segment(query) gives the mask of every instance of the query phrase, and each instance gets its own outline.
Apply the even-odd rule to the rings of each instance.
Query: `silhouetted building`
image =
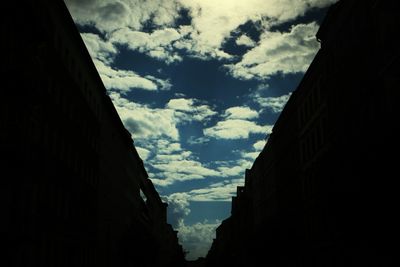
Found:
[[[187,261],[186,266],[189,267],[205,267],[205,258],[203,257],[198,258],[197,260],[193,261]]]
[[[81,38],[63,2],[58,0],[27,0],[10,2],[0,19],[2,37],[1,46],[3,53],[1,65],[0,146],[0,167],[1,175],[0,198],[2,218],[0,224],[3,253],[0,259],[0,266],[182,266],[184,259],[182,247],[178,243],[176,233],[166,221],[166,204],[162,202],[147,174],[129,133],[124,127],[104,87]]]
[[[207,266],[393,266],[397,254],[393,245],[397,239],[398,227],[396,197],[398,193],[395,178],[398,171],[399,128],[397,115],[400,83],[400,49],[396,37],[400,34],[399,1],[371,1],[342,0],[331,7],[317,34],[321,47],[297,89],[292,95],[276,123],[265,147],[250,169],[246,171],[245,188],[239,188],[237,196],[233,198],[232,216],[219,227],[230,234],[218,234],[207,257]],[[232,261],[232,255],[238,259]]]

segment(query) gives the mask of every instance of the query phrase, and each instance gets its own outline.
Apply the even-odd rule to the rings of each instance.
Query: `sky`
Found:
[[[178,232],[179,241],[187,252],[187,259],[192,260],[200,256],[205,256],[215,235],[215,228],[230,215],[231,197],[235,195],[237,186],[244,184],[244,171],[250,168],[267,141],[274,124],[288,99],[297,86],[320,46],[315,35],[328,7],[337,0],[69,0],[65,0],[103,82],[125,126],[130,132],[148,173],[163,200],[169,204],[168,220]]]

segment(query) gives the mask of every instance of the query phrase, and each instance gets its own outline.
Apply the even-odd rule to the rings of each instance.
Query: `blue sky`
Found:
[[[188,260],[206,255],[215,233],[215,228],[230,214],[231,198],[236,193],[236,186],[243,184],[245,169],[250,167],[265,144],[274,124],[291,93],[295,89],[320,46],[316,39],[315,34],[328,6],[336,0],[113,0],[65,0],[112,100],[125,126],[131,133],[138,151],[152,180],[163,199],[169,203],[168,220],[179,232],[179,238],[185,249],[189,251]]]

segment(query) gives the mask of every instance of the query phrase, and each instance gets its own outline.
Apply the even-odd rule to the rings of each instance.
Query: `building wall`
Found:
[[[63,1],[27,0],[10,4],[6,13],[2,16],[0,25],[3,36],[1,46],[4,56],[1,66],[2,86],[0,112],[0,166],[2,170],[0,192],[3,217],[1,221],[1,241],[6,250],[0,260],[3,266],[170,266],[180,266],[184,261],[182,249],[178,243],[176,233],[166,221],[166,204],[162,202],[147,174],[130,136],[118,116]],[[144,191],[145,199],[139,194]]]
[[[396,104],[399,93],[400,62],[398,44],[393,38],[399,34],[400,21],[396,13],[400,10],[398,1],[340,1],[331,7],[316,36],[321,43],[321,48],[278,119],[265,147],[246,174],[244,191],[248,197],[243,201],[239,195],[233,199],[234,207],[230,222],[232,236],[251,236],[251,246],[240,246],[232,243],[231,239],[218,234],[207,258],[208,266],[240,266],[389,266],[393,264],[396,253],[391,245],[395,238],[397,220],[394,216],[396,191],[392,173],[396,173],[397,156],[393,156],[399,147],[399,127],[396,121]],[[231,262],[225,251],[216,249],[229,244],[231,254],[247,256],[245,260]],[[234,241],[240,244],[248,244],[246,237]],[[250,199],[251,208],[244,208]],[[243,220],[244,215],[252,219]]]

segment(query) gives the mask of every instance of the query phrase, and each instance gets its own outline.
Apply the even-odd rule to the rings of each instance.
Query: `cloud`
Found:
[[[266,140],[260,140],[256,142],[253,146],[253,148],[257,151],[261,151],[264,147],[266,143]]]
[[[288,94],[277,97],[270,97],[262,98],[260,97],[255,99],[255,100],[261,107],[269,109],[273,112],[276,113],[278,113],[282,111],[285,105],[289,99],[291,95],[291,93],[288,93]]]
[[[249,79],[267,79],[273,75],[280,73],[284,74],[305,72],[320,46],[315,37],[318,27],[317,23],[313,22],[308,24],[300,24],[293,26],[289,32],[270,32],[268,31],[261,35],[259,45],[250,50],[242,57],[241,61],[234,64],[226,64],[225,66],[230,72],[233,77],[246,80]]]
[[[190,99],[178,98],[180,99],[172,99],[168,102],[166,106],[169,108],[180,111],[189,111],[192,109],[194,100]]]
[[[104,40],[97,35],[92,33],[82,33],[81,35],[103,82],[107,89],[114,89],[123,92],[127,92],[133,89],[140,89],[152,91],[161,90],[169,90],[172,86],[169,80],[163,80],[150,75],[142,76],[131,70],[123,70],[111,67],[111,65],[115,57],[118,52],[117,49],[112,42]]]
[[[144,161],[148,159],[151,153],[151,151],[147,149],[136,146],[136,149],[141,159]]]
[[[176,183],[177,182],[183,182],[193,180],[202,180],[207,178],[207,177],[216,179],[221,178],[227,178],[231,179],[243,176],[246,169],[251,167],[252,161],[246,159],[245,155],[241,154],[242,158],[238,160],[213,162],[213,166],[212,168],[206,165],[194,156],[192,152],[181,149],[182,150],[175,150],[169,154],[158,154],[146,162],[152,167],[149,175],[155,185],[162,187],[166,187]],[[196,201],[200,200],[205,201],[206,197],[204,194],[193,194],[199,191],[192,191],[188,193],[192,196],[191,200]],[[218,199],[221,200],[220,197],[226,200],[226,195],[221,194]],[[153,151],[159,151],[159,148],[155,147]]]
[[[191,151],[186,151],[182,150],[168,155],[158,155],[146,162],[150,164],[153,170],[150,173],[150,177],[155,185],[162,187],[167,187],[177,182],[181,182],[193,180],[202,180],[207,178],[212,178],[216,179],[220,178],[237,179],[237,177],[243,177],[245,170],[251,167],[253,158],[247,159],[245,153],[240,153],[241,158],[237,160],[227,161],[219,161],[213,162],[213,168],[207,166],[193,156]],[[190,199],[198,202],[200,198],[202,202],[206,199],[204,195],[200,196],[191,194],[198,191],[192,191],[188,193],[194,197]],[[222,199],[226,199],[226,195],[221,195]],[[230,183],[228,179],[226,183]]]
[[[222,167],[218,167],[218,169],[222,174],[221,176],[225,177],[238,176],[244,173],[245,169],[240,166],[234,166],[230,167],[220,166]]]
[[[242,157],[247,159],[254,160],[257,158],[260,153],[261,152],[244,152],[243,154],[242,152]]]
[[[249,21],[258,22],[261,26],[260,31],[268,30],[271,26],[282,24],[303,15],[310,9],[324,7],[337,1],[334,0],[255,0],[241,1],[221,0],[217,1],[211,0],[121,0],[117,1],[109,0],[96,1],[92,0],[81,1],[73,0],[65,0],[77,24],[94,26],[115,42],[128,45],[131,49],[138,50],[154,58],[170,63],[182,60],[182,51],[191,56],[206,59],[234,59],[222,49],[224,43],[238,27]],[[181,17],[183,9],[187,10],[191,21],[191,25],[176,25],[177,19]],[[243,34],[237,41],[238,45],[255,46],[254,42]],[[147,25],[152,25],[152,32],[144,32]],[[232,71],[236,76],[240,74],[240,70]]]
[[[190,39],[185,41],[190,43],[189,48],[200,57],[207,58],[232,59],[232,56],[228,54],[221,49],[224,43],[239,26],[244,24],[249,21],[258,22],[262,25],[261,31],[267,30],[272,26],[281,24],[287,22],[305,14],[308,9],[325,7],[337,1],[333,0],[299,0],[295,1],[291,0],[253,0],[241,1],[221,0],[217,1],[211,0],[180,0],[179,2],[188,10],[192,20],[191,26],[193,29],[190,35]],[[245,38],[244,36],[241,40],[242,44]],[[251,41],[247,39],[247,45]]]
[[[162,187],[167,187],[177,182],[181,182],[193,180],[198,180],[213,176],[220,176],[219,171],[207,167],[196,158],[191,151],[182,149],[181,144],[165,138],[164,140],[155,140],[145,141],[148,147],[152,147],[152,150],[155,151],[155,156],[146,162],[151,168],[149,175],[155,185]]]
[[[200,257],[204,257],[207,253],[215,236],[215,230],[221,222],[218,221],[211,223],[206,220],[192,225],[186,225],[184,219],[191,211],[189,207],[190,205],[189,200],[191,196],[187,193],[177,193],[174,193],[168,196],[163,196],[162,199],[168,203],[167,215],[167,219],[174,229],[178,230],[178,237],[180,242],[189,253],[185,256],[189,260],[194,260]]]
[[[173,141],[166,139],[162,139],[160,140],[154,140],[152,147],[156,150],[157,154],[170,154],[175,152],[179,153],[182,152],[181,144],[175,141]]]
[[[91,33],[82,33],[81,36],[87,48],[89,53],[93,59],[97,59],[103,62],[110,63],[114,58],[118,51],[117,50],[115,46],[110,42],[105,41],[98,36],[98,35]]]
[[[239,45],[250,47],[254,47],[256,44],[256,42],[254,41],[248,36],[244,34],[242,35],[236,40],[236,44]]]
[[[195,157],[191,151],[183,149],[179,140],[179,130],[178,125],[196,120],[206,120],[211,116],[216,114],[209,106],[201,103],[196,99],[171,99],[165,106],[165,108],[153,108],[147,105],[140,104],[133,102],[122,96],[119,92],[111,91],[109,95],[113,102],[125,126],[134,138],[138,147],[138,151],[142,157],[146,159],[146,164],[149,168],[149,176],[155,185],[164,187],[180,182],[198,179],[204,179],[207,177],[217,177],[221,176],[221,172],[216,169],[209,168],[202,163]]]
[[[117,1],[113,0],[65,0],[66,3],[76,22],[83,25],[92,25],[103,32],[111,32],[119,29],[128,27],[137,30],[142,29],[149,22],[157,26],[169,26],[174,25],[175,20],[179,17],[179,12],[181,8],[177,1],[169,0],[152,0],[148,1],[140,0],[121,0]]]
[[[191,151],[185,151],[178,154],[168,155],[160,154],[162,155],[157,155],[154,157],[154,161],[161,162],[165,162],[178,161],[183,160],[188,158],[192,153]]]
[[[165,171],[163,172],[156,172],[154,173],[150,172],[149,175],[151,179],[156,186],[163,187],[167,187],[172,185],[178,182],[183,182],[187,181],[200,180],[205,178],[205,177],[199,174],[190,174],[171,172]]]
[[[114,32],[110,36],[110,42],[115,43],[128,45],[126,46],[132,50],[136,50],[147,55],[156,59],[161,60],[168,64],[178,61],[182,61],[182,57],[173,51],[173,42],[174,42],[182,38],[181,33],[173,28],[167,28],[153,31],[152,33],[148,33],[139,31],[132,30],[129,28],[124,28]]]
[[[250,168],[252,162],[244,159],[234,161],[224,161],[218,162],[218,170],[220,173],[220,177],[231,177],[227,179],[212,183],[205,187],[191,190],[187,192],[178,192],[162,198],[169,202],[168,213],[168,220],[178,232],[179,240],[184,247],[188,251],[187,260],[193,260],[199,257],[204,257],[207,253],[215,236],[215,229],[220,224],[220,220],[212,223],[206,220],[192,225],[185,224],[185,218],[190,212],[189,203],[192,201],[231,201],[232,196],[236,195],[237,187],[243,185],[244,181],[244,172],[246,168]]]
[[[203,134],[206,136],[213,137],[219,139],[240,139],[249,138],[249,134],[266,134],[270,133],[272,129],[272,125],[268,125],[260,126],[254,122],[245,120],[237,119],[228,119],[223,121],[219,121],[216,125],[209,128],[203,129]]]
[[[126,92],[136,88],[153,91],[160,89],[161,90],[168,90],[172,87],[168,80],[162,80],[149,75],[145,77],[143,77],[132,71],[116,69],[111,67],[110,66],[118,52],[114,44],[108,41],[105,41],[95,34],[91,33],[82,33],[81,35],[103,82],[107,89],[114,89]]]
[[[198,55],[225,58],[230,58],[230,56],[220,49],[221,47],[234,30],[248,21],[262,21],[265,30],[271,26],[280,24],[304,15],[306,11],[314,7],[323,7],[335,1],[329,0],[314,0],[306,1],[300,0],[296,1],[290,0],[255,0],[241,1],[221,0],[217,1],[211,0],[180,0],[179,2],[188,10],[191,17],[193,30],[190,36],[191,46],[191,50],[196,52]]]
[[[153,81],[149,79],[140,76],[132,71],[114,69],[106,65],[102,62],[96,59],[94,62],[102,80],[104,84],[107,89],[114,89],[127,92],[134,88],[138,88],[153,91],[157,90],[157,84]]]
[[[203,137],[205,136],[199,137],[197,137],[197,138],[193,136],[190,136],[187,141],[188,144],[195,145],[199,145],[207,143],[211,140],[210,139],[209,137]]]
[[[224,116],[229,119],[251,119],[258,118],[259,115],[257,111],[253,110],[248,107],[231,107],[226,110]]]
[[[189,175],[196,175],[204,177],[209,176],[219,176],[219,172],[216,171],[208,168],[204,166],[201,162],[192,160],[172,160],[167,163],[152,164],[153,168],[166,172],[178,174]]]
[[[177,98],[179,99],[172,99],[167,103],[166,108],[168,108],[175,111],[176,117],[183,121],[189,122],[194,121],[206,121],[213,116],[217,114],[209,105],[201,104],[199,100],[195,99]]]
[[[216,114],[209,105],[201,104],[197,99],[172,99],[167,103],[165,108],[153,108],[143,104],[139,104],[122,97],[120,93],[112,91],[110,96],[125,126],[131,133],[135,139],[149,139],[149,142],[153,142],[150,139],[163,137],[164,141],[160,140],[157,144],[157,148],[162,149],[156,153],[169,154],[173,149],[180,152],[180,143],[176,142],[172,143],[169,140],[179,141],[179,134],[178,125],[189,122],[206,120]],[[162,146],[163,142],[165,142],[165,146]],[[152,146],[146,148],[148,149]]]
[[[95,65],[106,88],[119,90],[124,92],[129,91],[134,88],[138,88],[140,89],[154,91],[158,89],[163,90],[168,90],[171,88],[171,84],[167,81],[161,80],[149,75],[145,77],[143,77],[133,71],[116,69],[111,67],[110,66],[118,52],[114,44],[108,41],[105,41],[95,34],[91,33],[82,33],[81,35],[84,42]]]
[[[152,175],[151,174],[151,179],[154,185],[160,187],[167,187],[175,183],[176,181],[172,179],[163,179],[157,178]]]
[[[162,137],[174,140],[179,140],[179,133],[175,116],[173,110],[165,109],[152,108],[148,106],[132,102],[125,98],[121,97],[121,95],[113,91],[110,96],[126,128],[130,131],[134,138],[143,139],[161,138]]]
[[[220,220],[213,223],[206,221],[196,223],[192,225],[185,225],[183,222],[178,229],[178,237],[180,241],[188,252],[186,256],[186,260],[194,260],[200,257],[206,257],[207,253],[211,246],[212,242],[215,237],[215,229],[221,224]]]
[[[254,161],[258,156],[264,147],[267,142],[267,140],[260,140],[253,144],[253,148],[252,151],[241,151],[240,153],[243,158],[249,160]]]
[[[164,196],[162,199],[168,203],[167,215],[167,219],[170,224],[176,229],[177,228],[181,225],[183,224],[184,217],[188,215],[190,213],[189,204],[189,195],[186,193],[174,193],[168,196]]]
[[[222,182],[212,184],[207,187],[196,189],[187,192],[190,196],[190,201],[231,201],[232,196],[236,195],[236,190],[237,186],[243,185],[245,179],[242,178],[238,179],[226,180]]]

